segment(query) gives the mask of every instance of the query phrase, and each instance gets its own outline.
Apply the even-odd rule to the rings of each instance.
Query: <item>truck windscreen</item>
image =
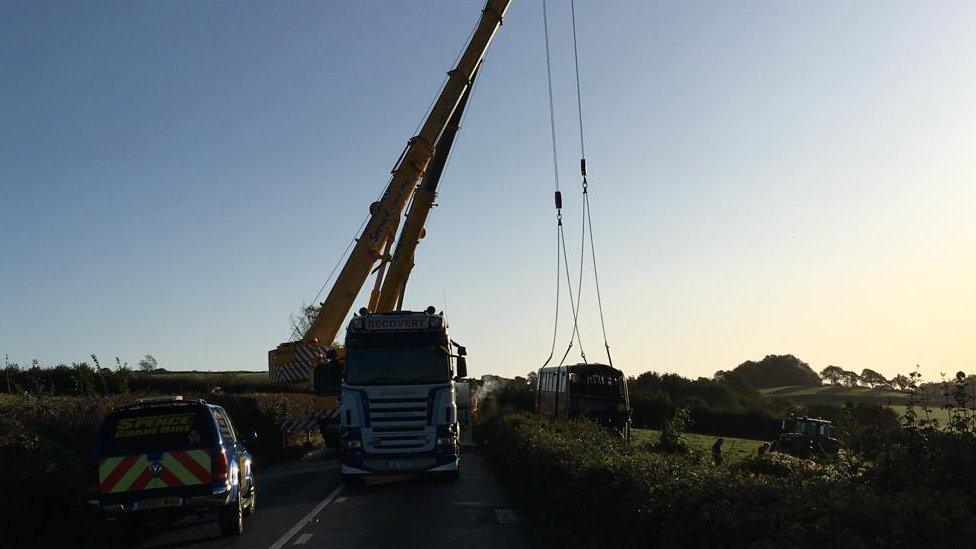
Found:
[[[385,346],[383,347],[348,347],[346,362],[346,383],[350,385],[382,385],[447,383],[450,377],[448,350],[437,346]]]

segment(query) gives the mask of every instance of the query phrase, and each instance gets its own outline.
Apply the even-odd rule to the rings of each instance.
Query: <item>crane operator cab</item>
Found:
[[[343,348],[329,348],[326,352],[325,360],[315,366],[312,377],[313,393],[317,395],[335,395],[339,393],[341,381],[344,357],[345,353]]]
[[[443,314],[429,306],[424,312],[401,311],[372,313],[363,308],[348,324],[345,342],[345,371],[341,388],[340,421],[340,460],[343,479],[348,480],[374,474],[430,473],[457,478],[459,471],[458,413],[455,398],[455,380],[466,375],[465,348],[450,340]]]

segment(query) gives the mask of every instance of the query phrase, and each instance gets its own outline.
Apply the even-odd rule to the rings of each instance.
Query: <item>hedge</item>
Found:
[[[971,523],[974,507],[971,494],[905,490],[885,491],[866,483],[862,477],[867,464],[841,461],[825,465],[774,453],[749,459],[741,465],[713,465],[706,456],[661,454],[625,445],[586,420],[556,421],[522,412],[498,415],[481,425],[481,434],[494,467],[506,481],[537,528],[539,543],[547,546],[602,547],[862,547],[974,546],[976,527]]]

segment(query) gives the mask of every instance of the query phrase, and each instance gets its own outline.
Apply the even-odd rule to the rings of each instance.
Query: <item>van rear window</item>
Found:
[[[140,453],[209,446],[216,440],[212,422],[207,421],[207,411],[198,406],[182,406],[169,408],[154,408],[122,411],[109,415],[101,425],[96,444],[100,453],[120,454],[125,453]]]

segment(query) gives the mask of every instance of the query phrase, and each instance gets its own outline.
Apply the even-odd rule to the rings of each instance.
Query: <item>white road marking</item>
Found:
[[[458,507],[483,507],[487,506],[485,503],[476,501],[461,501],[453,504]]]
[[[518,514],[514,510],[510,509],[500,508],[496,508],[495,511],[496,518],[500,524],[507,524],[519,522],[521,520]]]
[[[347,497],[344,496],[336,498],[335,502],[336,504],[343,503],[345,500],[346,502]]]
[[[293,545],[303,545],[307,543],[313,536],[314,534],[306,533],[301,535],[294,541]]]
[[[287,532],[274,543],[270,547],[270,549],[280,549],[320,512],[340,493],[344,486],[343,484],[340,484],[323,500],[316,505],[313,509],[300,520]]]

